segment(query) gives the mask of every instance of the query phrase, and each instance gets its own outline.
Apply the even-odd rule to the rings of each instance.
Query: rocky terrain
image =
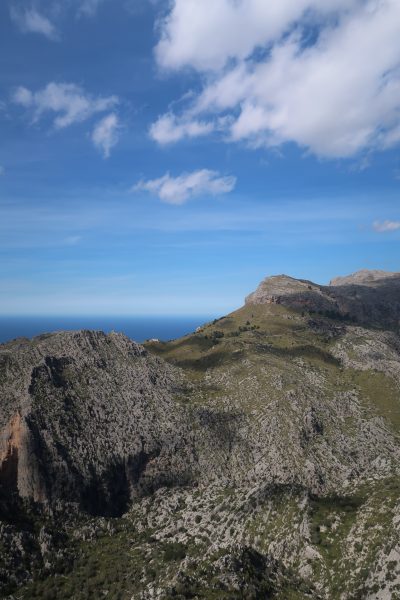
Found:
[[[333,280],[328,287],[280,275],[265,279],[241,309],[205,325],[192,334],[170,342],[149,341],[142,347],[120,334],[83,331],[48,334],[30,340],[19,339],[0,346],[0,588],[2,597],[60,599],[72,598],[153,599],[185,598],[230,599],[400,599],[400,337],[400,274],[366,271]]]

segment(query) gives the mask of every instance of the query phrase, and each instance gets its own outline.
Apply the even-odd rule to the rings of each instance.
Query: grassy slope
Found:
[[[336,391],[354,388],[358,390],[366,409],[372,414],[383,417],[390,428],[400,435],[400,417],[399,384],[390,377],[376,371],[364,371],[353,369],[343,369],[331,351],[335,339],[324,333],[316,333],[308,327],[309,314],[303,316],[299,313],[278,305],[248,305],[220,319],[204,325],[198,332],[170,342],[150,342],[146,344],[148,349],[170,362],[185,369],[187,375],[196,384],[201,384],[208,369],[220,369],[232,365],[244,358],[263,362],[267,367],[278,368],[285,374],[288,385],[292,383],[290,379],[291,363],[296,359],[303,359],[308,366],[326,375],[326,386]],[[334,327],[341,326],[340,322],[325,318],[324,322]]]

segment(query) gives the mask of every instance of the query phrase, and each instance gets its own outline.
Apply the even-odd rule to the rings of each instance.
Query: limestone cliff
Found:
[[[61,333],[39,337],[31,341],[18,340],[0,347],[0,395],[2,403],[0,415],[0,483],[4,495],[16,493],[21,497],[45,504],[61,501],[72,503],[95,514],[119,514],[134,496],[172,480],[177,483],[186,480],[188,427],[180,416],[172,399],[173,388],[179,384],[179,378],[171,367],[147,353],[145,349],[121,335],[83,331],[76,333]]]

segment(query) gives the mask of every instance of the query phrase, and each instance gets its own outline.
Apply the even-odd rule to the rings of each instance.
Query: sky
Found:
[[[399,0],[105,0],[2,0],[0,7],[0,315],[220,315],[239,307],[265,276],[282,273],[320,283],[365,268],[400,271],[400,4]]]

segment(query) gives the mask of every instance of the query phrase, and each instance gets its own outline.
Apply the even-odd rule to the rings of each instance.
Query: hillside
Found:
[[[380,272],[361,272],[323,286],[281,275],[265,279],[240,309],[178,340],[138,345],[121,335],[96,332],[59,333],[0,345],[0,517],[0,579],[4,598],[18,586],[18,598],[176,598],[379,599],[400,598],[400,478],[400,336],[400,275]]]

